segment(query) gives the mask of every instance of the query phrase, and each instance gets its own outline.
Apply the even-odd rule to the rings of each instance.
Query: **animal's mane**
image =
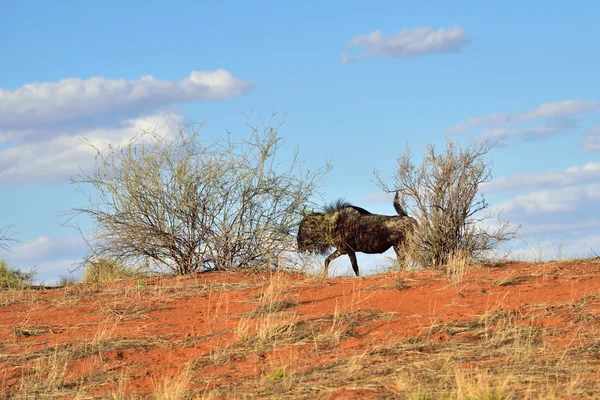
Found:
[[[348,202],[343,198],[337,200],[325,205],[323,208],[323,213],[328,214],[337,212],[347,207],[352,208],[358,212],[363,215],[370,215],[370,212],[360,207],[354,205]]]

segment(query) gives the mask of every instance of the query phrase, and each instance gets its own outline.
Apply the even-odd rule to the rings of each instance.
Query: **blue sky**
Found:
[[[514,257],[584,257],[600,251],[600,218],[597,210],[600,199],[600,70],[600,6],[597,2],[507,1],[492,7],[485,2],[312,2],[136,2],[22,1],[3,4],[0,16],[0,170],[0,227],[14,224],[14,237],[24,242],[0,255],[17,268],[27,269],[36,264],[40,281],[52,282],[79,261],[87,249],[76,231],[60,226],[57,211],[69,209],[86,201],[69,183],[69,177],[93,164],[93,157],[78,138],[87,137],[104,144],[132,136],[137,129],[159,123],[165,110],[187,121],[208,121],[204,133],[217,138],[228,130],[240,135],[247,133],[241,113],[256,109],[266,115],[273,110],[286,115],[282,132],[287,141],[283,156],[289,155],[297,145],[306,168],[315,168],[330,160],[334,166],[325,183],[326,198],[343,197],[374,212],[394,214],[391,203],[374,183],[373,167],[391,179],[396,158],[407,140],[416,153],[428,142],[443,146],[446,135],[462,144],[486,138],[499,141],[491,153],[494,180],[482,188],[492,206],[513,222],[522,224],[525,241],[515,244]],[[358,259],[367,270],[378,263],[382,257],[365,256]],[[345,256],[335,263],[343,274],[350,264]]]

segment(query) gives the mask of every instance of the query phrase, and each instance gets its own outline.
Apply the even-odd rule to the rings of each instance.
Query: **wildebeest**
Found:
[[[309,252],[326,255],[332,248],[336,248],[334,252],[327,257],[324,264],[326,274],[331,261],[344,254],[348,254],[355,274],[359,277],[359,270],[355,252],[359,252],[371,254],[382,253],[393,246],[400,262],[401,245],[406,241],[407,234],[413,230],[417,223],[415,219],[408,216],[399,201],[398,192],[394,199],[394,207],[399,216],[392,216],[373,214],[363,208],[355,206],[341,199],[324,207],[321,213],[315,212],[305,215],[300,224],[297,238],[298,248],[301,252]]]

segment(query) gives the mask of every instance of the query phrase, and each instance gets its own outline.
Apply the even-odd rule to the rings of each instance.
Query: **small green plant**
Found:
[[[6,261],[0,259],[0,289],[4,289],[21,290],[26,288],[30,286],[35,275],[35,271],[26,272],[10,267]]]
[[[142,279],[138,279],[137,281],[136,279],[136,287],[141,288],[141,287],[145,287],[147,286],[147,282],[146,281]]]
[[[280,368],[275,368],[268,376],[269,379],[274,381],[281,380],[287,377],[288,375],[287,371],[285,367],[278,367]]]

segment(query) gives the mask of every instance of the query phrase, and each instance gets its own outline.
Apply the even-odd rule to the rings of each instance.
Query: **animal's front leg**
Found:
[[[356,276],[360,276],[359,271],[357,260],[355,252],[349,252],[348,255],[350,259],[352,266],[353,269],[356,275]]]
[[[336,250],[336,251],[327,257],[325,261],[324,268],[324,275],[327,276],[328,276],[328,270],[330,262],[334,260],[336,258],[342,255],[342,252],[338,250]]]

